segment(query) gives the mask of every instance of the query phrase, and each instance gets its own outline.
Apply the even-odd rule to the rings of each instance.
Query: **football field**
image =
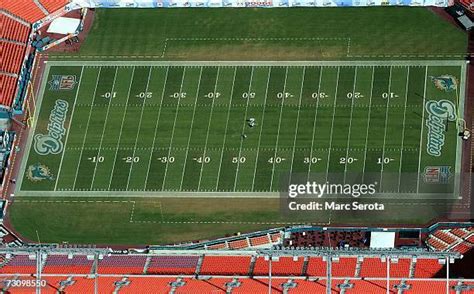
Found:
[[[30,120],[35,129],[28,141],[28,159],[23,161],[17,195],[60,195],[115,196],[119,195],[174,196],[210,195],[219,196],[275,196],[282,186],[282,176],[290,174],[310,180],[316,175],[330,179],[332,175],[358,175],[366,182],[375,182],[379,193],[386,195],[431,195],[440,192],[456,197],[459,187],[456,178],[461,159],[459,131],[462,124],[465,66],[463,61],[431,61],[381,62],[81,62],[48,62],[41,91],[35,106],[35,116]]]

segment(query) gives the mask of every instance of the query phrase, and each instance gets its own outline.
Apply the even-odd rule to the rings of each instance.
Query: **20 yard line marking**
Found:
[[[402,166],[403,160],[402,162],[403,156],[404,139],[405,133],[406,115],[408,96],[408,89],[409,81],[410,67],[408,67],[407,70],[407,74],[405,92],[405,105],[403,117],[403,124],[402,137],[400,153],[399,172],[398,187],[397,191],[400,192]]]
[[[271,67],[269,67],[268,70],[268,74],[266,87],[265,94],[265,99],[262,112],[262,116],[261,120],[262,122],[260,128],[259,134],[258,141],[257,153],[254,168],[254,173],[252,181],[252,191],[254,191],[255,185],[255,180],[257,171],[259,155],[260,153],[261,140],[264,123],[266,105],[267,105],[268,88],[271,72]]]
[[[78,82],[78,86],[74,101],[73,108],[70,120],[67,134],[65,140],[64,146],[67,146],[69,135],[70,133],[75,111],[75,107],[77,99],[79,94],[84,68],[82,65],[80,77]],[[64,150],[61,156],[59,167],[54,188],[54,191],[56,191],[60,176],[63,161],[66,150]]]
[[[330,165],[330,158],[332,145],[334,129],[334,124],[336,108],[337,100],[338,88],[340,73],[340,67],[338,67],[337,75],[336,86],[334,97],[332,120],[330,134],[329,150],[327,158],[326,181],[325,179],[326,183],[328,181],[328,177]]]
[[[166,87],[166,83],[168,78],[169,67],[167,67],[165,77],[163,83],[163,87],[161,97],[160,104],[154,130],[154,136],[152,142],[152,148],[150,152],[150,155],[148,163],[147,173],[145,179],[145,185],[143,190],[145,191],[147,186],[149,175],[150,170],[151,168],[151,164],[153,160],[153,152],[155,148],[157,133],[160,118],[161,114],[162,104],[164,99],[164,95]]]
[[[115,166],[118,154],[120,143],[120,142],[122,135],[124,123],[129,104],[131,88],[133,82],[135,71],[135,67],[133,67],[131,76],[130,83],[127,95],[127,104],[125,105],[125,109],[122,117],[120,131],[116,146],[116,150],[113,163],[112,168],[110,175],[109,185],[108,186],[108,191],[109,189],[110,191],[113,178],[113,175],[115,170]]]
[[[315,112],[313,120],[313,125],[311,141],[311,147],[309,160],[307,176],[307,181],[309,181],[311,170],[313,153],[314,141],[316,126],[318,112],[319,106],[319,102],[321,90],[321,84],[323,73],[323,66],[320,67],[320,72],[318,86],[317,99]]]
[[[75,189],[78,175],[79,171],[80,163],[81,160],[83,155],[83,151],[89,128],[90,119],[92,114],[92,107],[91,105],[89,112],[88,119],[86,125],[86,129],[83,140],[82,144],[82,148],[80,152],[79,161],[78,166],[77,164],[76,172],[73,185],[73,190]],[[98,73],[96,83],[94,90],[93,97],[92,99],[95,99],[97,88],[99,83],[100,75],[102,67],[100,67]]]
[[[154,67],[150,67],[145,91],[145,98],[144,96],[142,103],[142,107],[139,122],[136,136],[132,153],[132,162],[131,160],[127,181],[126,190],[128,190],[130,182],[132,171],[133,173],[133,167],[135,160],[136,148],[138,141],[138,140],[140,133],[143,116],[144,111],[146,102],[147,101],[146,94],[148,91],[149,85],[152,69]]]
[[[237,164],[235,176],[234,181],[233,191],[235,192],[237,184],[238,174],[239,172],[240,160],[242,149],[243,142],[244,138],[241,137],[240,142],[239,150],[237,160]],[[250,93],[253,81],[253,77],[255,68],[253,67],[252,67],[249,85],[248,89],[248,93]],[[250,101],[250,94],[247,98],[244,117],[245,120],[247,119],[248,110],[248,106]],[[245,130],[246,122],[247,121],[243,121],[241,133],[243,134]]]
[[[420,139],[418,163],[417,184],[417,188],[416,193],[419,193],[420,183],[420,170],[421,168],[422,150],[423,137],[424,125],[425,109],[426,101],[427,79],[428,81],[428,66],[425,66],[425,73],[424,90],[423,94],[422,111],[421,130]]]
[[[118,70],[117,66],[116,70],[111,90],[111,95],[108,102],[108,106],[107,108],[105,120],[100,140],[99,147],[93,173],[93,175],[90,187],[91,191],[93,189],[93,185],[94,183],[97,170],[98,161],[100,156],[105,132],[107,126],[108,118],[110,107],[112,103],[112,97],[114,90],[117,77]]]
[[[171,153],[171,149],[174,136],[175,129],[178,115],[179,111],[179,108],[182,95],[182,90],[186,72],[186,67],[184,67],[183,71],[181,84],[180,87],[178,100],[175,111],[175,116],[173,124],[171,136],[170,141],[168,148],[168,153],[167,157],[169,158]],[[163,178],[163,181],[161,189],[163,191],[166,183],[166,178],[168,169],[169,161],[167,161],[165,166],[165,170]]]
[[[348,161],[347,159],[349,155],[349,151],[351,136],[351,132],[353,116],[353,113],[355,101],[356,98],[354,96],[356,86],[357,78],[357,72],[358,68],[356,65],[355,70],[354,79],[352,93],[350,118],[348,135],[346,149],[346,158],[344,170],[344,178],[343,182],[346,183],[347,172],[348,168]]]
[[[374,81],[375,67],[372,67],[372,71],[371,86],[369,104],[369,109],[367,117],[368,120],[366,133],[365,144],[364,156],[363,165],[362,182],[364,182],[365,176],[366,161],[367,157],[368,145],[368,141],[370,126],[370,122],[372,106],[372,99],[373,95]]]
[[[191,125],[189,131],[188,139],[187,144],[185,157],[182,172],[180,186],[179,190],[182,191],[182,187],[184,179],[186,168],[187,158],[188,160],[190,142],[192,137],[194,122],[195,114],[198,102],[198,98],[200,88],[203,69],[203,67],[201,67],[199,77],[198,83],[196,91],[195,100],[192,117],[191,121]]]
[[[281,104],[280,109],[279,121],[277,131],[277,136],[275,145],[275,149],[273,159],[272,173],[270,181],[269,191],[272,191],[273,181],[276,164],[276,159],[279,141],[282,117],[284,103],[286,99],[285,95],[288,73],[288,67],[286,67],[285,78],[284,85],[282,93],[282,100]]]
[[[227,135],[231,107],[232,105],[234,89],[237,67],[235,67],[233,78],[229,104],[227,112],[227,116],[225,129],[225,133],[221,149],[221,155],[220,162],[217,175],[215,190],[217,191],[220,177],[221,168],[223,160],[225,146]]]
[[[391,96],[392,73],[393,68],[394,67],[390,66],[389,81],[388,88],[388,92],[386,108],[385,119],[384,129],[384,133],[382,149],[381,169],[380,173],[379,188],[380,192],[382,192],[383,186],[382,187],[383,181],[384,162],[385,156],[385,149],[386,141],[387,129],[388,119],[389,111],[388,113]]]
[[[217,99],[216,95],[217,91],[217,87],[219,79],[220,69],[222,67],[217,67],[217,71],[215,84],[213,93],[213,98],[211,108],[211,112],[209,118],[206,135],[204,150],[203,158],[206,158],[207,154],[207,148],[209,136],[214,109],[215,99]],[[201,185],[202,175],[204,167],[204,160],[201,164],[201,167],[199,173],[199,178],[197,190],[199,191]]]

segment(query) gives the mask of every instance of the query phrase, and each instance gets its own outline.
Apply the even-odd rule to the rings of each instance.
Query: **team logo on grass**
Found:
[[[52,75],[52,80],[48,82],[50,86],[50,90],[56,91],[61,90],[72,90],[76,84],[76,76],[74,75]]]
[[[446,92],[450,92],[456,90],[457,88],[458,82],[456,78],[454,76],[450,75],[441,75],[441,76],[434,77],[436,76],[430,76],[431,80],[435,85],[438,89]]]
[[[445,138],[446,126],[447,122],[452,121],[450,122],[456,121],[456,108],[453,102],[446,100],[441,100],[437,101],[433,100],[430,100],[426,102],[425,108],[428,114],[428,116],[425,122],[427,129],[428,127],[427,138],[427,153],[432,156],[438,157],[441,156],[442,148],[445,142]]]
[[[423,176],[424,182],[434,184],[447,184],[451,175],[450,166],[429,166],[425,167]]]
[[[50,114],[49,121],[47,128],[48,134],[36,134],[34,137],[34,149],[39,155],[58,154],[63,151],[63,145],[62,138],[66,131],[64,125],[69,105],[67,101],[59,99],[57,99],[54,107]]]
[[[40,163],[36,163],[34,164],[29,166],[27,169],[26,175],[29,180],[33,182],[37,182],[45,180],[54,180],[54,176],[52,174],[50,170],[46,165]]]

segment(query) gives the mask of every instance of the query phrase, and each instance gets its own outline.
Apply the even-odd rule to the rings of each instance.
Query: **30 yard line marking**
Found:
[[[323,68],[325,68],[321,66],[320,69],[320,73],[319,77],[318,88],[316,106],[315,112],[313,120],[313,124],[311,141],[311,145],[309,161],[308,168],[307,177],[308,182],[310,177],[311,172],[312,162],[313,153],[314,141],[316,126],[318,112],[319,106],[319,102],[321,90],[321,84],[323,73]]]
[[[166,84],[168,76],[169,68],[170,67],[166,67],[166,72],[163,83],[163,87],[161,96],[160,105],[157,116],[154,131],[154,136],[152,142],[152,146],[148,163],[147,174],[146,172],[144,191],[145,191],[147,186],[149,175],[149,173],[153,159],[153,152],[155,148],[157,134],[158,126],[161,114],[162,104],[164,99],[164,95],[166,88]]]
[[[99,148],[97,152],[97,156],[94,168],[93,175],[90,187],[91,191],[92,190],[97,170],[98,161],[101,154],[101,150],[103,142],[105,131],[107,126],[108,118],[110,107],[112,103],[112,98],[114,90],[117,77],[118,70],[117,66],[116,70],[111,90],[111,95],[108,102],[108,106],[107,108],[105,120],[99,145]]]
[[[261,144],[261,140],[264,123],[266,105],[268,93],[268,89],[271,71],[271,67],[268,67],[267,81],[266,85],[265,96],[262,113],[261,124],[259,134],[257,147],[257,151],[254,168],[254,172],[252,182],[252,189],[250,190],[254,191],[255,187],[255,181],[257,170],[259,156],[260,152],[259,152]]]
[[[215,99],[217,99],[216,95],[217,91],[217,87],[219,79],[220,69],[222,67],[217,67],[217,72],[215,84],[213,93],[210,116],[209,117],[207,129],[205,142],[203,158],[206,158],[207,154],[207,149],[209,134],[210,129],[214,110]],[[197,190],[199,191],[200,190],[202,175],[204,167],[204,160],[201,164],[201,169],[200,167],[198,186]]]
[[[389,111],[388,113],[391,96],[392,73],[393,68],[394,67],[390,66],[389,81],[388,88],[388,92],[386,108],[385,118],[384,131],[383,143],[382,148],[381,169],[380,173],[379,188],[380,192],[382,192],[383,186],[383,173],[384,169],[385,149],[386,141],[387,129],[388,119]]]
[[[111,172],[110,173],[110,178],[108,188],[108,190],[111,190],[111,186],[115,169],[115,164],[117,159],[120,143],[120,142],[122,135],[124,123],[127,111],[130,98],[131,87],[133,82],[135,71],[135,67],[133,67],[131,76],[130,83],[127,95],[127,103],[124,110],[122,118],[121,123],[120,131],[116,146],[116,150],[113,163]]]
[[[340,73],[340,67],[338,67],[336,83],[336,87],[334,97],[332,120],[330,134],[329,150],[327,158],[326,181],[325,179],[325,183],[326,182],[328,181],[328,177],[330,165],[330,158],[332,145],[334,128],[334,124],[336,108],[337,100],[338,88]]]
[[[227,112],[227,116],[225,128],[225,132],[223,141],[221,149],[221,156],[217,175],[216,180],[216,184],[215,189],[217,192],[220,176],[221,168],[223,160],[225,143],[226,143],[227,134],[231,107],[232,106],[234,89],[237,67],[235,67],[234,72],[233,78],[231,91],[230,95],[230,99]]]
[[[405,133],[406,115],[408,96],[408,89],[409,81],[410,67],[408,67],[407,70],[407,74],[405,92],[405,105],[403,117],[403,125],[402,136],[400,154],[399,170],[398,181],[398,187],[397,191],[400,192],[401,178],[403,158],[404,139]]]
[[[167,157],[169,158],[171,153],[171,149],[174,136],[175,129],[178,115],[179,111],[179,108],[182,95],[182,90],[185,77],[186,73],[186,67],[184,67],[183,71],[182,78],[178,100],[175,111],[175,116],[173,124],[171,136],[170,141],[168,148],[168,153]],[[165,165],[165,170],[163,178],[163,182],[162,185],[161,190],[165,190],[164,189],[166,182],[167,171],[168,171],[169,160],[168,159]]]
[[[182,172],[179,191],[182,191],[182,187],[184,179],[186,167],[186,165],[189,153],[189,148],[192,135],[193,131],[194,121],[196,109],[198,102],[198,98],[200,88],[203,69],[203,67],[201,67],[196,91],[195,100],[192,117],[191,121],[191,125],[189,129],[188,139],[187,144],[185,157]]]
[[[273,181],[276,164],[276,159],[278,147],[279,142],[281,125],[283,110],[284,103],[286,99],[285,95],[286,91],[286,87],[288,74],[288,67],[286,67],[285,78],[282,94],[280,110],[278,126],[277,131],[277,136],[275,145],[275,149],[273,159],[272,173],[271,175],[269,191],[272,191]]]
[[[244,138],[243,139],[241,135],[239,150],[237,160],[237,164],[235,176],[234,181],[233,191],[237,190],[236,189],[238,176],[240,163],[240,159],[241,155],[243,142]],[[253,81],[253,77],[255,68],[253,67],[252,67],[249,85],[248,92],[249,93],[250,93]],[[248,110],[248,106],[250,102],[250,94],[247,98],[244,117],[245,120],[247,119]],[[241,133],[243,134],[245,130],[246,122],[247,121],[244,121],[242,125]]]
[[[84,66],[82,66],[81,71],[80,78],[79,78],[77,91],[75,97],[72,111],[67,134],[65,140],[64,146],[67,146],[69,135],[70,133],[75,111],[75,107],[77,99],[79,94],[84,68]],[[63,152],[61,156],[59,167],[54,188],[54,191],[56,191],[60,176],[63,161],[66,150],[63,150]]]
[[[344,170],[344,175],[343,182],[346,183],[347,172],[348,166],[348,161],[347,159],[349,155],[349,151],[351,136],[351,132],[353,116],[353,113],[355,101],[355,91],[357,79],[357,72],[358,68],[356,65],[355,69],[353,86],[352,93],[350,117],[348,135],[346,149],[346,158]]]
[[[419,193],[420,183],[420,172],[421,168],[422,150],[423,139],[424,123],[425,112],[426,98],[427,83],[428,77],[428,66],[425,66],[425,74],[424,89],[423,94],[422,111],[421,130],[420,139],[419,152],[418,163],[417,184],[417,188],[416,193],[418,194]]]
[[[289,185],[291,182],[293,170],[294,158],[295,157],[296,145],[297,138],[299,127],[299,122],[301,106],[302,97],[303,91],[303,87],[305,80],[306,66],[303,66],[302,76],[300,89],[298,107],[296,124],[296,128],[293,142],[293,146],[291,162],[290,168],[289,179]]]
[[[374,81],[375,68],[373,65],[372,70],[371,86],[370,93],[369,104],[369,108],[367,118],[368,119],[367,126],[365,142],[365,146],[364,155],[363,165],[362,182],[364,182],[365,176],[365,172],[367,156],[368,146],[368,141],[370,125],[371,112],[372,108],[372,99],[373,95]]]
[[[73,185],[73,189],[75,189],[78,175],[79,171],[80,163],[81,160],[83,155],[84,147],[88,132],[89,128],[90,119],[92,114],[92,105],[90,108],[88,117],[86,125],[86,129],[83,140],[82,144],[82,148],[80,152],[79,158],[79,162],[76,169],[76,172]],[[97,89],[99,82],[101,70],[102,69],[100,66],[98,73],[95,88],[94,87],[93,99],[95,99]]]
[[[126,190],[128,190],[129,185],[132,172],[133,172],[133,167],[136,151],[136,147],[137,145],[141,127],[145,105],[147,100],[146,96],[148,91],[150,79],[153,67],[150,66],[145,92],[145,97],[143,98],[142,105],[139,122],[136,136],[132,153],[132,162],[131,160],[127,181]]]

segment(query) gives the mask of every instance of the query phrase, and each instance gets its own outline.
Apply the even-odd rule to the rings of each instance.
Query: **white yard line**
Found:
[[[154,136],[152,142],[152,146],[148,163],[147,174],[146,172],[144,191],[146,190],[146,186],[148,182],[150,167],[151,169],[151,164],[153,160],[153,153],[155,148],[157,133],[163,102],[164,98],[164,94],[166,89],[167,78],[168,78],[169,67],[167,67],[165,76],[163,84],[163,86],[158,114],[156,120],[154,131]]]
[[[283,93],[280,109],[280,112],[278,125],[277,132],[277,136],[274,149],[273,164],[271,177],[269,191],[272,191],[273,181],[275,171],[276,163],[276,159],[279,141],[280,135],[281,124],[283,113],[283,109],[284,103],[287,98],[285,97],[287,80],[288,74],[288,67],[286,67],[285,78],[284,85],[282,93]]]
[[[75,97],[72,111],[69,123],[68,131],[65,140],[64,147],[65,147],[61,156],[60,162],[56,179],[54,190],[55,191],[57,190],[57,186],[60,178],[60,175],[62,167],[63,160],[66,152],[66,149],[70,132],[71,132],[71,128],[74,116],[76,106],[76,102],[79,94],[84,69],[83,65],[81,69],[81,74],[79,79],[77,91]]]
[[[111,184],[113,179],[113,175],[115,170],[115,164],[117,159],[119,148],[121,138],[125,119],[128,108],[128,102],[130,98],[130,94],[131,88],[133,82],[135,70],[135,67],[133,67],[130,83],[127,95],[127,103],[122,117],[120,131],[116,146],[116,150],[113,163],[112,170],[111,169],[109,184],[108,189],[110,192]]]
[[[239,150],[237,160],[237,164],[235,176],[234,181],[233,191],[235,192],[235,191],[237,184],[238,174],[239,172],[240,160],[244,138],[241,137],[240,142]],[[247,96],[247,100],[245,109],[244,120],[245,120],[242,125],[242,128],[241,133],[243,134],[245,130],[247,116],[249,103],[251,98]],[[253,81],[254,69],[256,68],[252,67],[251,75],[248,89],[248,93],[250,93]]]
[[[380,192],[382,192],[383,186],[383,173],[384,169],[385,151],[386,140],[387,130],[388,121],[389,109],[391,97],[391,91],[392,75],[392,71],[393,67],[391,65],[390,67],[388,91],[388,92],[386,108],[385,118],[384,131],[383,144],[382,148],[381,167],[379,185]]]
[[[318,112],[319,104],[321,89],[321,84],[323,73],[323,66],[321,66],[320,69],[320,73],[318,86],[317,99],[315,113],[313,123],[312,133],[310,154],[308,166],[307,180],[309,181],[310,173],[311,173],[312,161],[314,144],[314,140],[316,127],[317,117]]]
[[[83,140],[82,144],[82,148],[80,152],[79,161],[76,170],[76,172],[74,180],[73,188],[74,190],[76,186],[77,176],[78,178],[79,169],[83,153],[83,151],[88,132],[89,128],[90,119],[92,114],[93,109],[92,105],[94,104],[91,104],[91,105],[87,121],[86,125],[86,129]],[[93,98],[91,99],[95,99],[97,88],[99,83],[100,75],[102,67],[99,68],[99,69],[95,87],[94,89]]]
[[[224,153],[225,146],[227,135],[228,125],[230,116],[230,112],[232,105],[234,89],[235,79],[236,77],[237,67],[235,67],[231,90],[230,97],[229,105],[227,111],[227,116],[225,128],[225,132],[221,150],[221,155],[217,176],[215,189],[217,192],[219,182],[221,169]]]
[[[364,158],[363,163],[363,167],[362,182],[364,182],[365,176],[366,161],[367,157],[368,146],[368,142],[370,126],[370,122],[372,106],[373,89],[374,81],[375,66],[371,68],[373,69],[372,73],[371,86],[369,104],[368,119],[367,126],[365,143]]]
[[[428,66],[425,66],[425,79],[423,96],[422,111],[421,129],[419,151],[418,165],[417,182],[417,188],[416,193],[418,194],[419,193],[420,183],[420,176],[421,166],[422,152],[423,148],[422,147],[423,141],[424,121],[425,110],[426,98],[427,83],[428,77]]]
[[[356,98],[354,96],[356,86],[357,78],[357,71],[358,67],[355,67],[355,72],[353,86],[352,92],[351,107],[350,118],[348,134],[346,149],[346,157],[344,173],[344,178],[343,182],[345,183],[346,181],[348,165],[347,159],[349,155],[350,142],[351,138],[351,132],[353,116],[353,113],[355,101]]]
[[[167,156],[168,158],[170,157],[172,144],[174,137],[175,128],[179,110],[180,103],[181,101],[183,84],[184,82],[186,71],[186,67],[184,67],[183,72],[179,95],[178,100],[175,111],[176,111],[175,117],[174,119],[170,141],[168,148],[168,152]],[[169,160],[168,159],[165,166],[165,170],[161,190],[165,190],[164,189],[166,182],[167,171],[168,171]]]
[[[189,153],[189,149],[193,131],[194,121],[196,110],[198,103],[198,98],[200,87],[203,69],[203,67],[201,67],[199,77],[196,93],[195,97],[195,101],[193,111],[191,122],[191,126],[189,128],[189,132],[187,144],[185,157],[182,170],[180,186],[179,190],[182,191],[182,187],[184,179],[186,167],[186,165]]]
[[[208,123],[205,142],[203,158],[207,157],[207,149],[209,134],[211,126],[212,118],[214,110],[215,99],[217,99],[216,95],[218,82],[219,80],[220,68],[222,67],[217,67],[217,72],[215,84],[213,94],[214,92],[214,96],[212,99],[211,111]],[[204,162],[202,162],[199,174],[198,188],[197,189],[199,192],[201,184],[202,174],[204,167]]]
[[[302,77],[300,89],[298,107],[297,118],[296,123],[296,127],[295,134],[293,142],[293,147],[291,163],[289,176],[288,181],[290,184],[291,182],[293,171],[293,167],[295,154],[296,148],[296,144],[299,127],[299,122],[300,116],[301,104],[303,91],[303,87],[305,80],[305,76],[306,68],[304,65],[302,73]]]
[[[132,172],[133,172],[133,165],[135,160],[134,160],[136,152],[138,140],[140,133],[143,116],[144,111],[147,100],[146,96],[148,91],[149,85],[150,80],[153,67],[151,65],[150,67],[147,82],[145,89],[145,93],[142,104],[142,108],[141,110],[137,133],[136,136],[132,153],[132,160],[130,164],[129,172],[127,180],[126,190],[128,190],[129,185]]]
[[[118,67],[117,66],[116,70],[111,90],[111,95],[109,99],[106,114],[105,120],[99,145],[99,147],[93,173],[93,177],[91,182],[90,189],[92,190],[95,179],[96,173],[97,172],[98,158],[100,157],[103,141],[104,136],[107,125],[109,112],[110,111],[110,107],[112,103],[113,95],[114,90],[118,71]]]
[[[262,122],[261,127],[259,133],[259,135],[256,159],[255,160],[254,173],[252,181],[252,191],[254,191],[255,185],[255,181],[257,170],[260,151],[262,133],[264,125],[265,112],[267,99],[268,93],[268,88],[271,72],[271,68],[270,66],[268,72],[267,83],[265,93],[265,99],[262,112],[262,116],[261,120]]]
[[[332,145],[334,128],[334,124],[336,108],[337,101],[338,87],[340,72],[340,67],[338,67],[337,76],[336,87],[334,96],[333,109],[332,121],[331,126],[330,137],[329,150],[327,158],[326,181],[325,179],[325,183],[326,182],[328,181],[328,177],[330,164],[330,158]]]
[[[400,152],[399,171],[399,176],[398,187],[397,191],[400,192],[401,178],[403,158],[404,139],[405,133],[406,115],[408,96],[409,76],[410,71],[410,67],[407,67],[407,77],[406,81],[405,98],[405,103],[403,119],[403,123],[402,138]]]

